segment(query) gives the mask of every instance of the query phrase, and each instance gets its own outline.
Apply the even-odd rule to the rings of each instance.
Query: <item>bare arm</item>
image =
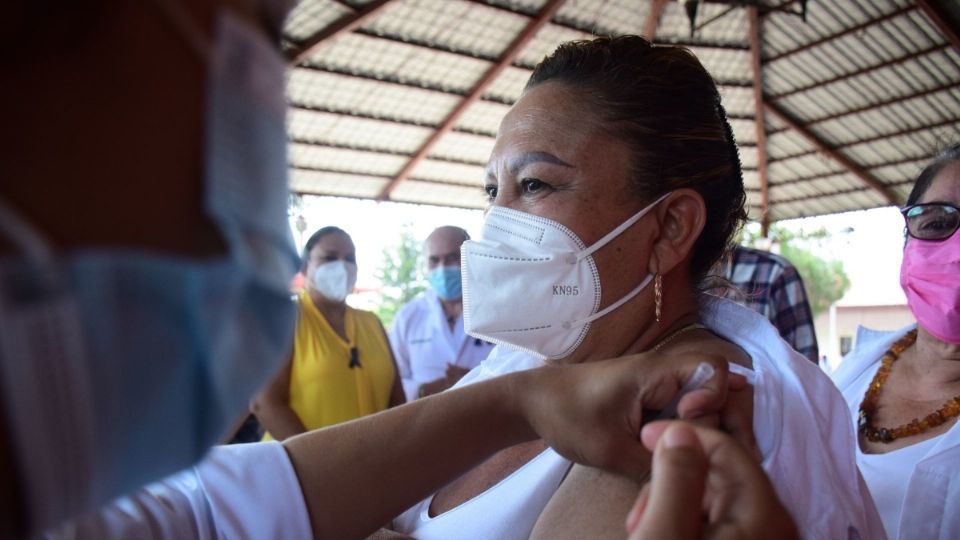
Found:
[[[380,328],[384,339],[387,345],[387,349],[390,355],[390,360],[394,368],[394,378],[391,390],[391,394],[388,404],[388,409],[406,403],[406,398],[401,378],[401,373],[394,355],[390,340],[385,329],[380,322]]]
[[[391,395],[389,403],[389,407],[395,407],[406,403],[406,398],[399,375],[395,376],[393,385],[391,391]]]
[[[290,407],[290,396],[289,392],[292,363],[292,357],[275,377],[257,394],[251,402],[251,410],[271,436],[278,440],[283,440],[289,437],[305,432],[306,428],[296,414]]]
[[[518,381],[514,377],[505,384],[481,384],[469,386],[460,391],[433,396],[373,415],[294,437],[284,442],[299,480],[306,501],[315,538],[363,538],[388,522],[410,505],[438,489],[461,472],[477,464],[500,448],[536,437],[520,417],[519,406],[511,389]],[[356,500],[366,500],[361,509],[354,504]],[[458,445],[439,444],[457,440]]]
[[[299,480],[316,538],[364,538],[412,504],[431,493],[502,448],[541,437],[564,457],[637,478],[648,469],[649,455],[638,441],[643,408],[664,405],[700,362],[709,361],[718,373],[703,390],[690,394],[689,406],[715,412],[725,401],[727,382],[726,364],[721,358],[701,353],[664,361],[663,356],[637,355],[625,358],[586,364],[546,367],[481,382],[420,400],[364,418],[294,437],[284,443]],[[622,539],[622,515],[617,527]],[[365,505],[353,504],[362,498]]]

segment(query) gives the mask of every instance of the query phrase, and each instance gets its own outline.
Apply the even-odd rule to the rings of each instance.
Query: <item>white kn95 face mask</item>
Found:
[[[493,207],[486,216],[481,237],[477,240],[467,240],[462,246],[463,302],[465,331],[474,337],[524,350],[542,358],[561,359],[573,353],[586,336],[591,322],[613,311],[637,295],[649,284],[653,276],[649,274],[631,291],[599,312],[601,286],[595,262],[591,255],[621,234],[667,197],[667,193],[631,217],[588,248],[576,234],[562,224],[546,218],[502,207]]]

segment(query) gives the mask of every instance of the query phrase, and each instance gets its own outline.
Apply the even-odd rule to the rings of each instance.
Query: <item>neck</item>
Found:
[[[448,300],[440,299],[441,306],[446,317],[450,318],[459,316],[462,312],[462,298],[452,300]]]
[[[346,310],[346,305],[345,301],[339,301],[330,300],[314,289],[310,288],[308,291],[310,298],[314,304],[323,315],[328,318],[335,317],[342,317]]]
[[[695,296],[679,282],[668,289],[668,283],[664,281],[664,298],[669,299],[662,304],[661,320],[657,323],[654,313],[654,294],[652,285],[636,297],[619,308],[594,322],[583,344],[565,362],[573,363],[606,359],[637,353],[650,349],[666,337],[685,326],[699,321],[699,308]]]
[[[904,364],[909,366],[911,376],[921,384],[931,387],[960,384],[960,345],[951,344],[943,341],[930,334],[921,327],[918,327],[917,339],[913,347],[903,354]]]

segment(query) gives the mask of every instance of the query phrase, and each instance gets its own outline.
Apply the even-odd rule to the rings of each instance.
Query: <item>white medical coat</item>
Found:
[[[955,424],[952,428],[938,438],[917,463],[903,463],[898,466],[912,468],[900,514],[899,529],[889,538],[939,539],[943,540],[960,538],[960,514],[956,511],[960,502],[960,424]],[[916,325],[911,325],[892,332],[880,332],[860,327],[857,332],[855,347],[843,360],[831,376],[846,400],[852,422],[850,428],[855,433],[859,408],[867,386],[879,367],[880,359],[892,344]],[[889,517],[885,521],[889,523],[897,522]],[[879,509],[886,512],[891,509]]]
[[[439,299],[435,292],[429,289],[401,308],[397,314],[389,333],[390,342],[408,402],[417,399],[420,385],[444,377],[448,363],[471,370],[485,359],[493,348],[492,344],[472,337],[465,333],[462,316],[458,317],[453,329],[448,324]]]
[[[312,535],[308,513],[296,474],[285,450],[280,442],[268,442],[214,447],[203,461],[194,467],[143,488],[104,507],[98,511],[47,533],[44,537],[54,539],[87,539],[174,540],[197,539],[201,540],[230,539],[311,539]]]

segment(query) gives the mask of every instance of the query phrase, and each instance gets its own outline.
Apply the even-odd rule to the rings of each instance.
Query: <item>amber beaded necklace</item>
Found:
[[[880,391],[890,372],[892,365],[904,351],[915,343],[917,331],[913,330],[906,334],[891,346],[881,359],[881,365],[870,384],[859,409],[858,426],[859,433],[872,442],[889,443],[899,438],[916,435],[943,424],[949,419],[960,415],[960,395],[949,400],[939,409],[929,414],[921,420],[916,418],[905,424],[892,428],[878,428],[872,424],[872,418],[877,409],[877,402]]]

